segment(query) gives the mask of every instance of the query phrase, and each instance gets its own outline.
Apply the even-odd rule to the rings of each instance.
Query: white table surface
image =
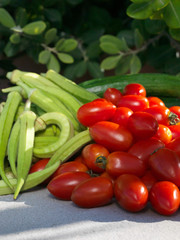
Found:
[[[137,213],[130,213],[123,210],[115,203],[103,207],[88,209],[79,208],[69,201],[61,201],[53,197],[46,188],[22,193],[16,201],[14,200],[12,195],[0,196],[0,240],[56,240],[64,240],[68,239],[75,240],[153,240],[175,240],[180,238],[180,211],[169,217],[159,215],[151,209],[147,208],[141,212]]]

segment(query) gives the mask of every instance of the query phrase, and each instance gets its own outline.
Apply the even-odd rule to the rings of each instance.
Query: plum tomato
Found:
[[[163,141],[165,145],[169,143],[172,139],[172,133],[169,127],[161,124],[160,123],[158,129],[156,133],[153,137],[158,139],[162,141],[162,143]]]
[[[116,180],[114,184],[114,194],[117,201],[120,206],[126,210],[132,212],[138,212],[145,208],[147,204],[148,200],[148,190],[144,183],[140,180],[140,178],[135,175],[131,174],[124,174],[119,176]]]
[[[110,174],[109,175],[115,178],[123,174],[129,173],[127,174],[134,174],[140,177],[144,175],[146,170],[145,166],[143,161],[137,157],[129,153],[125,152],[116,151],[109,154],[108,158],[107,156],[106,172]]]
[[[178,116],[179,119],[180,117],[180,106],[173,106],[169,107],[169,110],[174,113]]]
[[[107,158],[109,154],[109,151],[103,146],[99,144],[93,143],[86,145],[82,150],[82,155],[84,159],[86,166],[90,169],[95,173],[101,173],[105,171],[105,168],[102,162],[98,162],[98,158],[102,158],[103,159],[104,157]]]
[[[118,102],[117,107],[125,107],[129,108],[134,112],[138,111],[142,111],[149,107],[149,102],[147,98],[139,95],[126,95],[122,97],[121,97]]]
[[[141,177],[141,181],[145,184],[148,190],[149,192],[150,190],[154,184],[158,181],[156,177],[153,175],[151,170],[147,170],[143,176]]]
[[[154,153],[149,157],[149,165],[152,172],[157,179],[161,181],[170,181],[177,185],[179,188],[180,186],[180,158],[177,153],[171,150],[166,148],[161,148],[163,149],[160,149]]]
[[[166,146],[166,148],[170,149],[174,151],[180,156],[180,137],[178,137],[169,142]]]
[[[151,139],[142,140],[135,143],[134,143],[128,151],[130,154],[134,155],[142,160],[148,168],[148,160],[152,153],[153,153],[159,149],[165,147],[165,144],[161,141],[157,139],[149,138]]]
[[[71,195],[74,188],[80,183],[92,177],[87,173],[85,172],[66,172],[59,175],[57,176],[52,179],[47,186],[48,191],[54,196],[59,199],[64,200],[71,200]]]
[[[176,138],[180,137],[180,123],[179,123],[175,125],[170,125],[169,128],[171,131],[172,135],[172,139],[176,139]]]
[[[57,169],[52,176],[55,177],[63,173],[68,172],[86,172],[88,171],[88,167],[84,164],[80,162],[74,161],[70,161],[68,162],[62,163]]]
[[[142,140],[147,139],[154,136],[156,133],[158,129],[158,123],[156,119],[151,114],[144,112],[135,112],[129,117],[127,123],[127,127],[133,135],[136,140]]]
[[[114,194],[112,181],[106,177],[105,177],[97,176],[99,177],[94,177],[90,179],[88,179],[77,185],[74,189],[71,196],[71,200],[78,206],[84,208],[92,208],[102,206],[109,204],[112,200]]]
[[[175,213],[179,208],[180,199],[180,195],[178,187],[173,183],[168,181],[159,181],[161,182],[156,182],[152,187],[149,193],[149,199],[152,206],[155,211],[162,215],[169,216]]]
[[[107,121],[102,121],[95,123],[93,126],[89,127],[90,134],[93,140],[97,143],[104,146],[105,147],[111,152],[114,151],[127,151],[130,147],[131,146],[133,141],[133,137],[130,131],[125,128],[126,127],[121,127],[119,124]]]
[[[160,106],[161,106],[165,107],[165,103],[159,98],[154,96],[151,96],[147,97],[147,98],[149,102],[149,107]]]
[[[104,93],[103,96],[106,100],[111,102],[115,105],[117,106],[117,104],[119,100],[122,96],[122,94],[118,89],[114,88],[107,88]]]
[[[130,109],[126,107],[117,107],[115,112],[113,116],[110,120],[111,121],[116,123],[120,125],[121,126],[122,126],[126,127],[127,125],[127,121],[129,117],[133,114],[133,111]]]
[[[142,85],[138,83],[129,83],[131,84],[127,84],[124,88],[123,91],[123,95],[139,95],[145,97],[146,97],[146,90],[143,85]]]
[[[116,108],[116,106],[110,102],[105,100],[105,99],[98,99],[84,104],[78,109],[77,114],[77,118],[82,125],[86,126],[90,126],[99,121],[105,121],[111,119],[115,112]]]

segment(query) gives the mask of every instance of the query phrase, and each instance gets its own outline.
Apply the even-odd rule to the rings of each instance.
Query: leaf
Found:
[[[55,47],[58,51],[61,45],[62,45],[65,40],[63,37],[62,39],[60,39],[56,42]]]
[[[20,42],[20,38],[21,39],[19,34],[17,33],[13,33],[10,37],[10,41],[14,44],[18,44]]]
[[[8,5],[11,1],[12,0],[1,0],[0,3],[0,7]]]
[[[7,12],[4,8],[0,8],[0,23],[4,26],[10,28],[12,28],[16,26],[15,22],[14,20],[8,12],[8,10]]]
[[[79,77],[77,78],[81,77],[86,73],[87,69],[87,62],[83,61],[80,61],[80,62],[76,64],[75,73],[75,77]]]
[[[135,45],[138,49],[139,48],[143,45],[144,41],[144,39],[139,30],[137,29],[135,29],[134,33]]]
[[[58,22],[60,24],[62,20],[62,17],[60,11],[59,11],[56,9],[51,8],[47,8],[46,10],[45,8],[45,14],[47,18],[50,22]]]
[[[154,20],[146,19],[145,22],[145,26],[147,31],[151,34],[158,34],[164,30],[166,26],[165,22],[161,20]]]
[[[172,38],[178,41],[180,41],[180,29],[171,29],[169,30],[171,37],[172,35]]]
[[[119,39],[119,38],[112,35],[103,35],[100,39],[100,47],[101,45],[101,44],[108,43],[113,44],[116,48],[117,49],[120,51],[126,51],[126,48],[125,43],[123,39]]]
[[[52,69],[53,70],[57,72],[60,72],[60,65],[56,57],[52,54],[50,56],[49,63],[48,61],[47,66],[48,70]]]
[[[165,7],[169,4],[170,0],[153,0],[152,2],[152,6],[154,11],[158,11]]]
[[[100,67],[102,70],[109,70],[114,69],[117,65],[122,56],[120,55],[116,56],[111,56],[106,58],[101,62]]]
[[[98,62],[90,61],[87,62],[87,67],[89,72],[93,78],[100,78],[104,76],[103,72],[100,70],[100,66]]]
[[[30,23],[24,26],[23,28],[23,32],[29,35],[38,35],[40,34],[45,30],[46,26],[45,22],[41,21],[37,21]]]
[[[44,50],[40,52],[38,58],[39,63],[43,64],[47,64],[50,59],[51,54],[50,51],[46,50]]]
[[[22,27],[26,25],[28,20],[28,18],[27,13],[25,8],[20,7],[17,9],[16,16],[16,22],[17,26],[21,26]]]
[[[72,80],[75,78],[76,72],[76,64],[71,64],[73,65],[67,65],[67,66],[64,71],[64,76],[69,79],[73,79]]]
[[[151,3],[153,1],[147,1],[149,2],[138,3],[134,3],[132,4],[128,7],[126,12],[128,16],[136,19],[145,19],[150,17],[153,13],[153,9]]]
[[[58,51],[69,52],[73,50],[77,47],[78,44],[76,40],[74,39],[67,39],[63,41],[62,40],[61,44],[58,45],[58,48],[56,44],[56,48]]]
[[[141,63],[141,62],[138,56],[137,55],[133,55],[130,61],[130,72],[131,74],[135,74],[139,72],[140,71],[142,66]]]
[[[74,60],[72,56],[68,54],[64,53],[58,53],[58,55],[57,53],[58,57],[63,63],[70,64],[74,62]]]
[[[9,41],[6,45],[4,49],[4,53],[5,53],[7,57],[12,57],[16,55],[19,50],[19,48],[15,45],[13,44]]]
[[[53,42],[55,39],[57,35],[57,29],[56,28],[52,28],[48,30],[45,34],[45,42],[47,45]]]
[[[95,41],[101,37],[102,35],[103,33],[104,35],[104,28],[99,28],[101,27],[97,28],[93,27],[93,29],[88,29],[87,31],[83,32],[82,36],[81,34],[81,39],[82,39],[84,43],[90,44],[91,42]]]
[[[130,66],[130,63],[132,56],[126,56],[122,58],[121,59],[118,64],[115,70],[115,74],[118,75],[126,74],[129,70]]]
[[[121,30],[117,35],[118,38],[120,39],[124,38],[128,46],[134,46],[134,31],[132,30]]]
[[[86,49],[86,53],[89,59],[93,59],[99,57],[100,53],[101,53],[101,49],[99,45],[99,41],[97,41],[99,40],[95,41],[89,44]]]
[[[105,52],[109,54],[116,54],[120,52],[117,46],[114,44],[110,42],[104,42],[100,43],[100,48]]]
[[[164,20],[169,27],[172,28],[180,28],[180,1],[178,0],[170,0],[169,4],[163,9]]]

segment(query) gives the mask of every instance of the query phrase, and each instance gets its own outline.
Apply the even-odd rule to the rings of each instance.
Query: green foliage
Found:
[[[13,60],[22,54],[27,54],[37,63],[43,64],[48,69],[52,69],[63,74],[73,80],[86,76],[90,78],[100,78],[107,74],[124,74],[128,73],[132,74],[140,72],[143,66],[148,64],[155,68],[157,71],[174,74],[179,74],[180,58],[179,59],[180,44],[180,0],[130,0],[121,1],[111,0],[94,0],[90,1],[82,0],[47,0],[41,1],[32,0],[30,5],[28,0],[0,0],[0,60],[0,66],[6,71],[15,67],[12,64]],[[8,66],[2,63],[8,61]]]

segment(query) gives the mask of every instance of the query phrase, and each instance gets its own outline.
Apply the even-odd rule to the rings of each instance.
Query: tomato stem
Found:
[[[172,112],[171,111],[168,117],[169,119],[169,124],[171,125],[175,125],[180,122],[180,120],[176,114]]]
[[[103,169],[107,168],[106,167],[107,162],[107,158],[104,156],[98,156],[96,159],[96,163],[98,166],[99,167]]]

